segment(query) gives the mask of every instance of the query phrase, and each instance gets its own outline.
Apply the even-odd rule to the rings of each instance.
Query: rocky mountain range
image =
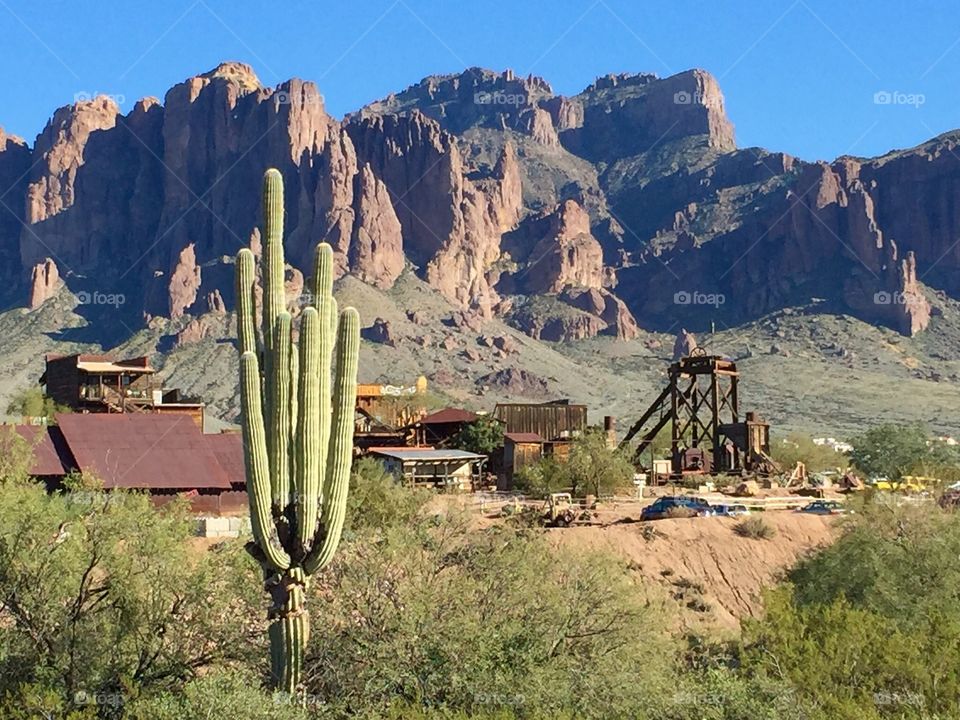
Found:
[[[258,188],[264,168],[279,167],[286,182],[287,251],[292,304],[302,285],[313,245],[325,238],[336,250],[338,271],[387,290],[408,266],[453,305],[483,320],[496,316],[535,338],[568,341],[606,334],[629,340],[641,329],[730,327],[814,299],[832,309],[912,335],[925,330],[941,298],[960,294],[960,158],[955,152],[959,134],[949,133],[916,148],[873,159],[842,157],[831,163],[803,161],[783,153],[737,147],[719,86],[709,73],[695,69],[663,79],[648,74],[606,76],[571,98],[555,94],[546,80],[472,68],[458,75],[431,77],[340,119],[329,116],[315,84],[295,79],[267,89],[246,64],[226,63],[171,88],[162,101],[146,97],[124,115],[110,98],[99,97],[59,108],[32,145],[0,131],[0,272],[9,305],[39,306],[62,285],[91,299],[123,295],[129,333],[153,320],[224,312],[232,307],[232,257],[244,244],[258,248]]]

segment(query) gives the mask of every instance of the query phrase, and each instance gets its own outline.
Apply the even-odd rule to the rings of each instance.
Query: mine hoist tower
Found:
[[[641,466],[643,453],[667,424],[671,424],[671,476],[698,473],[753,473],[762,475],[778,472],[779,468],[769,455],[769,426],[752,413],[747,413],[744,421],[740,420],[738,401],[739,374],[734,362],[716,355],[707,355],[702,348],[698,348],[669,366],[669,384],[622,439],[621,448],[644,430],[634,452],[635,463]]]

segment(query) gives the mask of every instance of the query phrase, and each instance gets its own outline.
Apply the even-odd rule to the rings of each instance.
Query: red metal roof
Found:
[[[517,432],[513,433],[505,433],[504,438],[515,443],[543,443],[544,439],[539,434],[531,432]]]
[[[461,409],[448,407],[425,416],[419,421],[423,424],[470,423],[478,419],[478,415],[469,411]]]
[[[244,455],[242,436],[240,432],[230,432],[215,434],[206,434],[202,436],[209,445],[217,461],[226,474],[230,483],[244,485],[246,481]]]
[[[58,476],[67,474],[72,468],[72,464],[63,442],[56,443],[49,430],[55,430],[44,425],[19,425],[14,427],[18,435],[30,445],[33,453],[33,461],[29,473],[34,476]]]
[[[218,461],[218,453],[196,425],[189,415],[119,413],[115,414],[60,414],[56,417],[58,426],[80,470],[91,473],[104,482],[104,488],[169,489],[216,488],[230,489],[231,485],[227,470]]]

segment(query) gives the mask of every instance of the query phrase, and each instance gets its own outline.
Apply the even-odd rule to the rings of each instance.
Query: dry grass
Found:
[[[775,528],[770,525],[762,518],[758,516],[750,516],[736,525],[733,530],[740,536],[755,539],[768,539],[773,537],[776,533]]]

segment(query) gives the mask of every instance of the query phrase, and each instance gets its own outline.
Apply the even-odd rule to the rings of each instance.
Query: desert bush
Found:
[[[960,643],[960,599],[955,590],[960,582],[960,518],[934,508],[867,504],[847,524],[843,536],[830,547],[805,560],[789,574],[789,583],[766,596],[764,619],[745,624],[743,670],[751,676],[781,678],[790,683],[799,697],[820,707],[824,718],[912,718],[953,716],[960,691],[960,663],[954,650]]]
[[[616,717],[650,704],[652,695],[666,680],[673,655],[671,642],[661,628],[658,609],[641,603],[623,567],[608,555],[568,553],[561,560],[539,532],[501,527],[478,532],[465,516],[447,513],[429,522],[392,527],[374,542],[356,542],[344,547],[319,593],[323,606],[315,610],[317,626],[324,628],[310,639],[308,675],[310,694],[338,700],[344,712],[384,710],[393,702],[483,714],[501,712],[519,717],[552,716],[568,711],[579,717]]]
[[[743,537],[755,539],[771,539],[776,533],[776,529],[767,523],[763,518],[754,515],[748,517],[735,525],[734,530],[737,534]]]
[[[601,497],[632,488],[634,468],[625,452],[607,447],[607,435],[601,429],[591,428],[575,440],[568,461],[562,465],[568,479],[568,483],[574,495],[591,494]]]
[[[355,533],[382,528],[411,521],[431,496],[430,491],[422,488],[403,488],[395,476],[387,471],[383,463],[373,457],[364,457],[355,462],[352,469],[350,490],[348,498],[345,532]]]
[[[883,476],[895,482],[910,474],[946,476],[957,473],[960,462],[960,450],[942,443],[929,442],[929,433],[922,424],[898,425],[888,423],[871,428],[853,441],[854,449],[851,455],[851,461],[862,472],[868,476]]]
[[[21,417],[43,417],[51,421],[56,413],[72,412],[71,408],[57,403],[44,394],[43,390],[34,384],[16,392],[11,398],[6,409],[6,413],[16,417],[18,422]]]
[[[297,698],[278,693],[272,693],[261,688],[260,679],[242,670],[233,669],[218,671],[189,681],[178,691],[167,691],[135,700],[127,709],[126,716],[130,720],[207,720],[213,717],[235,718],[239,720],[305,720],[318,708],[316,699],[307,697]]]
[[[543,498],[551,493],[569,490],[568,480],[564,471],[556,460],[549,456],[541,459],[536,463],[522,468],[515,474],[514,481],[517,490],[537,498]]]
[[[258,587],[238,546],[226,546],[216,552],[194,552],[188,543],[193,523],[181,507],[171,506],[161,512],[152,507],[147,496],[132,493],[87,491],[64,495],[47,495],[43,488],[31,483],[0,484],[0,693],[8,707],[23,707],[41,698],[83,711],[100,699],[108,706],[121,706],[142,693],[180,681],[229,658],[246,659],[251,619],[258,616],[244,587]]]
[[[454,447],[479,454],[490,455],[503,445],[504,427],[502,422],[491,416],[480,416],[475,421],[465,425],[453,440]]]

